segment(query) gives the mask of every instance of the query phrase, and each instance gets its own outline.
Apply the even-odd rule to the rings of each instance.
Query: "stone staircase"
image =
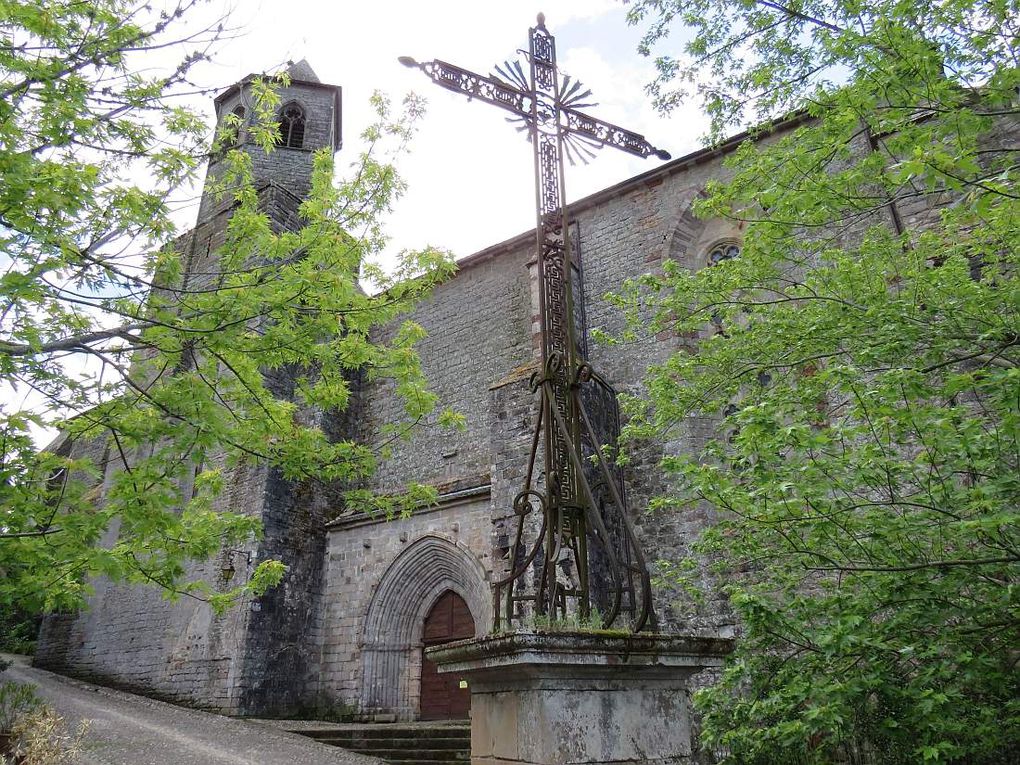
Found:
[[[382,759],[393,765],[467,765],[470,761],[470,724],[466,721],[438,722],[355,724],[301,728],[294,731],[323,743]]]

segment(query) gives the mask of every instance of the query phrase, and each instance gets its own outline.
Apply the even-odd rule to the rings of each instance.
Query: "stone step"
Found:
[[[437,738],[453,738],[470,740],[470,725],[444,725],[432,727],[410,726],[399,726],[391,724],[381,724],[368,726],[346,726],[342,728],[332,727],[295,729],[295,732],[317,739],[324,736],[391,739],[396,738],[418,740],[429,740]]]
[[[311,736],[319,742],[342,746],[369,748],[412,748],[421,747],[431,749],[454,750],[462,748],[470,744],[470,737],[423,738],[404,737],[376,738],[357,736],[348,736],[332,732],[326,734]]]
[[[429,763],[454,761],[463,763],[469,761],[469,754],[467,750],[458,751],[422,749],[405,749],[401,748],[385,749],[374,748],[364,749],[352,749],[352,751],[380,758],[390,762],[398,763],[405,765],[410,762],[429,762]]]
[[[328,745],[379,758],[393,765],[466,765],[470,759],[470,724],[458,723],[349,725],[341,727],[306,728],[295,731]]]

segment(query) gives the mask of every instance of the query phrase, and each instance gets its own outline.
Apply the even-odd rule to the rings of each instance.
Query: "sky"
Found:
[[[559,69],[589,86],[598,105],[586,111],[639,133],[676,157],[696,149],[707,121],[693,110],[680,110],[667,118],[657,115],[644,88],[654,77],[654,62],[636,53],[641,31],[626,24],[626,6],[617,0],[503,0],[437,0],[428,3],[399,0],[316,2],[312,0],[235,0],[231,7],[215,0],[202,14],[227,14],[238,33],[218,47],[213,63],[202,70],[202,80],[226,86],[251,72],[276,71],[288,60],[307,59],[322,81],[343,87],[343,148],[337,159],[341,172],[356,160],[361,144],[359,136],[372,117],[367,101],[376,89],[389,94],[396,103],[410,90],[427,99],[427,111],[410,153],[397,164],[409,188],[386,224],[392,240],[387,252],[430,245],[449,249],[458,259],[534,227],[533,163],[530,145],[499,109],[438,88],[422,72],[402,67],[396,59],[404,54],[423,62],[438,58],[487,75],[501,61],[518,58],[539,11],[545,13],[547,29],[556,36]],[[639,159],[607,147],[588,166],[567,167],[567,200],[577,199],[662,164],[661,159]]]

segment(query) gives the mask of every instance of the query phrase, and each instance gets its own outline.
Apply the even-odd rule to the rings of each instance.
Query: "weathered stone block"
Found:
[[[472,692],[472,727],[471,764],[521,763],[549,765],[639,762],[660,763],[688,763],[693,749],[689,687],[690,677],[706,668],[721,666],[723,657],[732,650],[732,642],[724,639],[658,635],[621,635],[609,633],[528,633],[503,634],[426,649],[427,656],[438,664],[441,673],[453,673],[466,679]]]

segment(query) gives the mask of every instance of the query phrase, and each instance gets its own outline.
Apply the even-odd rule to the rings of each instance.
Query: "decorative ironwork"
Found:
[[[509,111],[532,143],[536,176],[536,238],[542,366],[532,379],[532,390],[540,399],[524,485],[512,504],[517,523],[506,577],[494,584],[495,627],[510,625],[524,613],[523,604],[532,604],[536,613],[555,619],[574,612],[585,621],[598,608],[603,626],[612,625],[622,612],[629,612],[631,629],[641,631],[652,615],[650,579],[645,561],[629,520],[621,472],[606,458],[605,444],[614,444],[620,432],[615,390],[584,359],[584,339],[578,342],[572,281],[571,244],[565,203],[564,160],[586,162],[604,145],[642,157],[671,158],[638,134],[579,111],[590,106],[591,91],[557,70],[555,41],[539,13],[537,26],[530,29],[525,64],[511,60],[495,67],[496,75],[484,76],[439,60],[421,63],[403,56],[400,63],[420,69],[440,86]],[[541,459],[545,485],[540,486],[536,472]],[[537,579],[529,584],[526,573],[536,568]]]

